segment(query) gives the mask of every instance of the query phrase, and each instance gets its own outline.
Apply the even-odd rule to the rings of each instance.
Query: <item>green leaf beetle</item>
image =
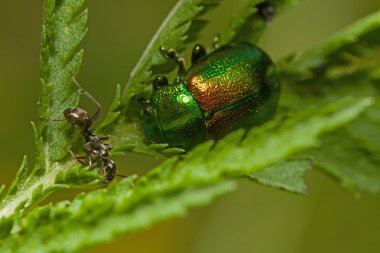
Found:
[[[184,60],[178,56],[174,50],[167,50],[161,49],[168,57],[176,61],[179,69],[177,76],[172,84],[169,84],[167,78],[163,76],[156,77],[153,82],[153,91],[149,100],[144,103],[144,107],[141,113],[141,124],[144,134],[151,143],[167,143],[172,147],[177,147],[187,150],[208,139],[218,139],[237,128],[249,128],[260,124],[269,119],[274,113],[279,99],[280,89],[273,62],[265,52],[256,46],[248,43],[232,43],[219,47],[215,44],[212,52],[207,54],[205,48],[199,44],[194,47],[192,54],[192,66],[186,71],[184,67]]]

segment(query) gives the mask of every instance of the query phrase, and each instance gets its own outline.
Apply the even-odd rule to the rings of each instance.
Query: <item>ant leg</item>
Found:
[[[111,135],[107,135],[105,136],[101,136],[97,138],[101,141],[105,141],[111,139],[112,136]]]
[[[79,88],[81,92],[81,94],[85,95],[88,98],[97,106],[97,109],[93,116],[91,118],[91,122],[90,126],[95,122],[100,113],[102,108],[99,102],[89,93],[83,88],[80,85],[77,81],[73,75],[72,77],[73,81]]]
[[[164,76],[158,76],[154,79],[153,83],[153,87],[155,90],[168,85],[169,83],[168,84],[168,79]]]
[[[102,142],[108,140],[111,138],[111,135],[106,135],[108,136],[102,136],[98,137],[99,141],[101,141],[103,145],[104,145],[106,150],[109,151],[113,148],[111,144],[105,143]]]
[[[91,168],[93,163],[91,154],[88,153],[87,155],[88,163],[88,167],[90,167]]]
[[[81,156],[75,155],[71,149],[67,148],[68,151],[75,160],[83,165],[88,165],[82,160],[86,158],[86,156]]]
[[[178,68],[178,74],[177,78],[180,79],[177,81],[181,81],[181,80],[185,74],[185,66],[184,68],[185,63],[184,59],[181,57],[179,57],[175,49],[171,49],[167,50],[163,47],[160,47],[160,51],[168,58],[172,60],[177,64]]]
[[[84,146],[83,150],[84,150],[87,156],[88,163],[88,167],[92,167],[93,161],[93,157],[99,157],[99,155],[98,150],[92,148],[91,145],[92,143],[88,141],[84,144]]]
[[[106,151],[108,151],[112,150],[113,146],[111,144],[103,143],[103,144],[105,147]]]

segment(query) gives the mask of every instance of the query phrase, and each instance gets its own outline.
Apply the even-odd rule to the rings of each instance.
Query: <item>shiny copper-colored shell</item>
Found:
[[[247,44],[237,44],[240,46],[226,46],[202,58],[189,69],[186,78],[187,82],[186,86],[188,90],[193,96],[203,110],[209,112],[216,112],[258,91],[260,85],[262,81],[263,77],[262,71],[266,68],[268,64],[262,65],[261,52],[257,48]]]
[[[206,121],[206,125],[209,138],[217,138],[221,137],[226,133],[241,127],[250,127],[261,123],[273,114],[279,97],[279,85],[275,76],[274,67],[272,62],[268,56],[260,49],[253,45],[246,43],[238,43],[224,46],[194,63],[187,73],[185,79],[187,88],[202,109],[207,115],[211,115]]]

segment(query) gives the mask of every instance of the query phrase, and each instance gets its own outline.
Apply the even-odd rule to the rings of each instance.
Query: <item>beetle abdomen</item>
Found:
[[[186,77],[186,87],[191,94],[205,113],[212,115],[206,122],[208,138],[218,138],[235,129],[242,127],[249,127],[261,123],[273,114],[279,98],[279,85],[275,73],[273,64],[269,57],[260,49],[248,43],[238,43],[225,46],[202,58],[194,64],[188,71]],[[262,113],[264,110],[266,114]]]
[[[186,78],[187,82],[186,87],[193,96],[204,111],[211,112],[215,112],[225,108],[234,103],[244,99],[246,97],[258,92],[260,88],[265,70],[271,63],[269,59],[261,50],[254,46],[246,43],[239,43],[222,47],[210,54],[202,58],[197,62],[188,70]]]

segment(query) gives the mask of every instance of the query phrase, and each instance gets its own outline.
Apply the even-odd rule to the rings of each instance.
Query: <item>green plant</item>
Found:
[[[0,207],[0,235],[2,252],[50,252],[61,251],[74,252],[109,240],[119,235],[130,233],[162,220],[180,216],[190,207],[207,204],[216,197],[234,189],[235,184],[232,179],[248,175],[261,183],[294,192],[303,193],[306,188],[302,176],[312,166],[321,169],[334,176],[342,186],[353,192],[364,191],[375,193],[380,192],[379,147],[379,70],[379,62],[376,58],[380,49],[380,13],[375,13],[340,32],[317,47],[296,58],[290,57],[277,63],[283,90],[281,108],[276,119],[248,132],[238,131],[227,136],[217,143],[207,142],[198,146],[185,156],[173,156],[138,180],[133,176],[112,184],[109,188],[79,195],[72,203],[67,201],[36,207],[39,201],[54,191],[71,187],[90,188],[102,186],[101,176],[95,171],[81,166],[73,160],[66,150],[69,145],[79,152],[82,142],[72,137],[73,128],[65,122],[47,120],[61,118],[63,109],[78,104],[79,94],[72,85],[71,76],[79,73],[83,52],[75,50],[86,32],[87,11],[82,0],[46,0],[44,8],[44,19],[41,48],[41,71],[42,91],[39,112],[41,121],[33,126],[37,151],[36,161],[31,172],[25,157],[15,180],[4,195]],[[170,48],[183,48],[188,42],[186,38],[190,28],[196,26],[198,17],[209,8],[217,6],[218,1],[202,0],[193,1],[180,0],[157,32],[134,70],[124,92],[118,85],[114,100],[105,119],[98,130],[99,134],[113,134],[114,156],[126,152],[137,152],[149,154],[166,153],[177,153],[181,150],[169,148],[165,145],[146,145],[137,125],[139,111],[134,99],[135,95],[144,93],[152,74],[152,67],[166,62],[157,49],[161,45]],[[222,44],[237,40],[257,41],[266,28],[265,22],[256,12],[256,5],[264,1],[251,0],[243,10],[232,19],[227,29],[221,33]],[[272,0],[279,13],[295,3],[288,0]],[[334,133],[322,136],[322,133],[333,131],[339,127]],[[192,39],[198,29],[191,29]]]

